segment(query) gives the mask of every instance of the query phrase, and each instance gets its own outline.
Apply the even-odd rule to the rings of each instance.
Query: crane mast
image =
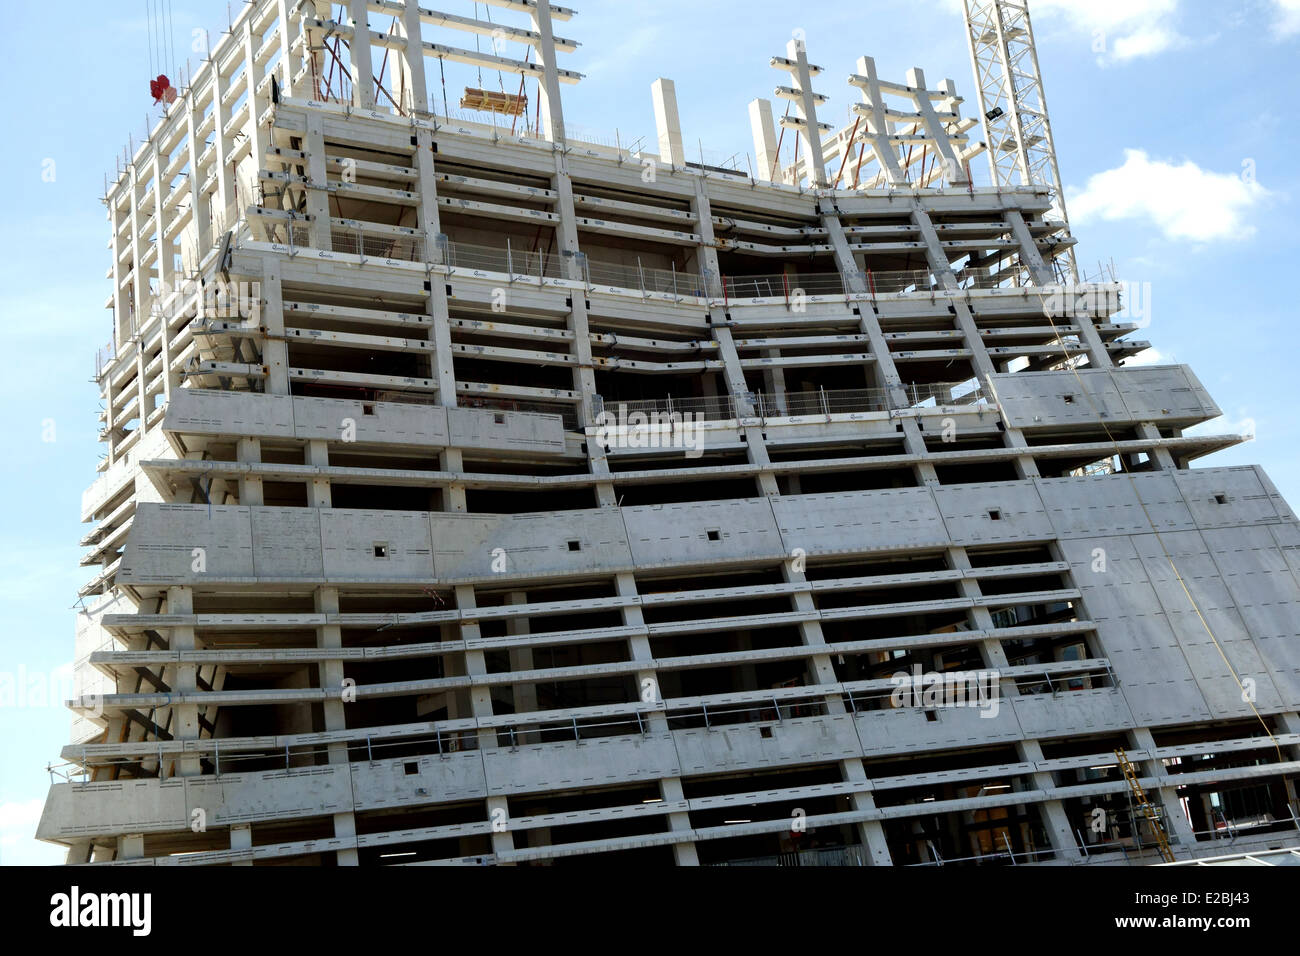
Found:
[[[995,186],[1042,185],[1052,190],[1053,206],[1049,216],[1059,221],[1067,237],[1069,233],[1068,217],[1027,0],[964,0],[967,38],[978,92],[981,118]],[[1076,282],[1079,278],[1073,242],[1068,243],[1060,258],[1066,274],[1063,278]]]

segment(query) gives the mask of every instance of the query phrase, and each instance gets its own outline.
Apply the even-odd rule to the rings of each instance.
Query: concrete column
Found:
[[[450,332],[449,305],[444,278],[432,267],[429,273],[430,290],[427,305],[427,313],[431,320],[429,337],[434,343],[434,351],[430,357],[431,369],[430,377],[437,381],[439,404],[455,408],[457,400]],[[418,175],[418,189],[420,200],[418,211],[419,221],[424,232],[425,258],[428,263],[440,263],[439,237],[441,233],[440,218],[437,200],[437,185],[432,132],[420,128],[416,133],[415,165]]]
[[[242,851],[251,851],[252,843],[251,826],[247,824],[231,825],[229,836],[231,850]],[[251,852],[249,858],[240,860],[232,865],[239,866],[252,866]]]
[[[749,105],[749,114],[755,150],[757,167],[754,171],[754,178],[761,181],[782,182],[782,172],[780,168],[771,102],[765,99],[754,99]]]
[[[949,183],[959,185],[967,184],[968,179],[964,169],[953,150],[951,141],[946,131],[945,122],[939,118],[930,99],[923,71],[919,68],[914,68],[908,71],[907,84],[916,91],[914,98],[924,126],[948,172],[946,177]]]
[[[143,834],[135,834],[126,834],[118,837],[116,859],[122,860],[144,859],[144,839]]]
[[[257,88],[265,75],[257,60],[251,18],[245,21],[243,42],[246,83],[246,98],[250,120],[242,127],[250,139],[251,184],[256,187],[258,171],[265,166],[268,131],[262,127],[258,119],[269,101],[269,91],[260,94]],[[254,195],[241,197],[245,205],[254,205]]]
[[[198,704],[193,703],[173,704],[174,716],[173,738],[177,740],[198,740],[201,735]],[[182,615],[193,614],[192,589],[186,585],[167,588],[167,614]],[[192,664],[176,664],[172,687],[174,693],[192,694],[197,691],[197,666]],[[174,651],[197,650],[197,644],[194,626],[174,626],[170,633],[170,649]],[[179,759],[179,776],[199,776],[201,772],[200,758],[196,755],[188,755]]]
[[[536,0],[532,16],[532,29],[541,36],[535,48],[543,67],[543,75],[539,84],[544,138],[552,142],[564,142],[566,139],[556,57],[552,20],[549,0]]]
[[[344,668],[342,660],[338,658],[319,662],[320,687],[327,692],[327,699],[323,702],[322,707],[326,731],[346,730],[346,705],[339,696],[344,680]],[[314,595],[314,605],[316,613],[337,617],[339,611],[339,596],[337,588],[325,586],[316,589]],[[325,624],[316,627],[317,647],[323,649],[337,649],[342,647],[341,627],[337,624]],[[329,764],[348,764],[347,745],[342,743],[331,743],[328,748]]]
[[[596,418],[591,399],[596,393],[594,368],[584,284],[582,288],[573,290],[566,326],[573,335],[572,353],[577,363],[573,371],[573,387],[581,396],[578,414],[580,428],[591,425]],[[552,183],[557,195],[555,209],[560,218],[557,228],[557,245],[561,254],[566,277],[577,282],[584,282],[580,261],[576,211],[574,203],[572,184],[563,151],[555,150],[555,173]]]
[[[128,324],[128,338],[133,336],[147,324],[152,302],[152,296],[148,280],[148,274],[142,265],[144,250],[139,228],[142,224],[142,216],[140,212],[140,183],[136,165],[133,161],[129,168],[129,225],[130,231],[129,242],[131,249],[131,286],[135,307],[134,319]]]
[[[1041,287],[1050,288],[1059,285],[1053,271],[1043,258],[1020,210],[1013,208],[1004,209],[1004,218],[1019,248],[1021,262],[1028,268],[1035,284]],[[1078,327],[1080,338],[1086,349],[1090,365],[1094,368],[1103,369],[1110,368],[1114,365],[1096,328],[1089,313],[1076,311],[1069,316],[1070,322]]]
[[[962,298],[953,295],[950,299],[958,330],[963,334],[964,346],[972,352],[971,365],[977,377],[993,398],[992,377],[997,370],[988,353],[968,302]],[[919,200],[913,200],[912,217],[924,244],[929,267],[940,285],[950,291],[957,291],[959,286],[939,237],[927,212]],[[1020,478],[1035,478],[1040,476],[1035,460],[1028,453],[1015,458],[1015,466]],[[1021,432],[1007,425],[1004,432],[1004,441],[1009,448],[1027,448],[1028,444]]]
[[[885,174],[887,182],[891,185],[906,184],[907,178],[900,166],[895,148],[889,138],[893,132],[894,125],[885,111],[882,93],[874,59],[865,56],[858,59],[857,69],[859,78],[858,83],[863,92],[864,110],[867,114],[866,135],[876,156],[879,167]]]
[[[159,149],[155,142],[153,148],[151,161],[155,215],[155,222],[157,230],[156,249],[156,258],[160,287],[168,292],[175,290],[175,279],[173,241],[165,237],[174,219],[174,214],[164,215],[166,192],[163,187],[163,167]],[[166,323],[164,322],[163,331],[166,339]]]
[[[787,42],[787,58],[795,62],[796,68],[792,71],[800,96],[796,103],[804,124],[802,132],[805,143],[805,153],[810,183],[814,187],[827,186],[827,179],[821,137],[821,130],[816,110],[817,97],[812,88],[813,69],[808,62],[805,44],[801,40],[793,38]]]
[[[280,25],[277,31],[280,42],[280,57],[276,68],[279,75],[279,86],[284,96],[293,95],[293,84],[294,76],[302,61],[302,57],[293,55],[293,44],[295,33],[291,26],[294,22],[289,14],[290,0],[275,0]]]
[[[809,674],[814,685],[837,685],[839,681],[831,661],[832,645],[827,645],[819,621],[804,621],[798,625],[802,643],[806,646],[824,649],[809,659]],[[875,810],[874,800],[869,791],[869,783],[861,758],[849,758],[839,761],[842,777],[847,782],[861,785],[862,789],[849,795],[854,810]],[[861,845],[865,847],[874,865],[890,865],[891,859],[883,828],[878,820],[868,820],[855,825]],[[809,613],[817,609],[810,590],[801,590],[791,593],[792,610]],[[828,714],[838,715],[847,712],[838,691],[824,696],[823,701]],[[782,576],[787,583],[803,584],[807,582],[804,573],[793,568],[791,561],[782,561]]]
[[[261,478],[241,474],[238,485],[239,500],[241,505],[263,505],[263,483]],[[259,463],[261,459],[260,440],[256,438],[241,438],[237,441],[237,460],[242,463]]]
[[[685,167],[685,158],[675,86],[671,79],[659,78],[651,85],[660,159],[675,168]]]
[[[447,487],[444,497],[444,511],[463,513],[468,511],[466,489],[463,483],[454,483]],[[460,449],[447,448],[440,457],[440,468],[445,471],[464,474],[463,454]]]
[[[265,383],[266,392],[273,395],[290,395],[291,389],[288,374],[289,363],[287,343],[284,338],[285,321],[280,263],[280,256],[268,255],[263,258],[263,273],[261,281],[260,299],[261,321],[267,336],[263,344],[262,362],[266,366],[268,374]]]
[[[189,178],[191,222],[186,230],[193,230],[195,244],[193,267],[197,269],[199,258],[206,249],[211,240],[211,229],[208,200],[201,190],[206,177],[201,170],[199,159],[202,150],[196,136],[196,129],[202,123],[203,115],[197,104],[197,98],[191,93],[187,103],[189,108],[186,115],[187,139],[189,154]]]
[[[111,192],[108,198],[107,216],[110,227],[110,248],[112,259],[113,342],[115,355],[130,337],[130,317],[128,300],[122,289],[124,277],[119,257],[122,250],[123,240],[122,232],[126,227],[117,209],[115,197]],[[110,464],[113,456],[113,443],[110,438],[109,446]],[[197,209],[193,216],[197,219]]]
[[[115,464],[118,459],[118,453],[117,449],[119,438],[118,429],[113,426],[113,409],[116,398],[112,381],[112,375],[104,377],[104,395],[107,412],[105,424],[105,431],[108,437],[107,442],[107,457],[110,465]]]
[[[891,866],[893,862],[882,823],[877,820],[868,820],[855,824],[858,836],[866,850],[873,866]],[[850,794],[850,801],[854,811],[872,811],[876,809],[873,794],[864,788],[870,784],[862,760],[850,759],[839,762],[846,782],[864,787]]]
[[[429,107],[426,81],[425,60],[422,39],[422,29],[418,2],[406,3],[402,15],[401,32],[407,42],[405,51],[399,58],[402,70],[402,83],[396,97],[403,108],[411,110],[417,115],[427,115]]]
[[[860,332],[867,336],[874,361],[867,366],[866,374],[876,387],[884,390],[894,408],[906,408],[911,404],[880,324],[875,304],[861,299],[858,304]],[[822,198],[818,203],[821,222],[828,234],[845,290],[859,293],[868,291],[863,269],[850,249],[838,211],[833,202]],[[899,420],[903,427],[905,448],[908,454],[924,456],[928,452],[916,418],[904,415]],[[923,461],[916,469],[918,479],[923,485],[937,486],[939,482],[933,465]]]
[[[214,121],[213,138],[217,188],[217,221],[222,232],[232,228],[234,218],[231,213],[235,203],[235,186],[233,172],[229,162],[230,146],[223,131],[230,118],[229,112],[222,102],[228,88],[228,78],[223,74],[216,60],[211,60],[213,83],[213,100],[212,113]]]
[[[173,312],[165,308],[162,315],[160,342],[160,353],[161,365],[160,376],[163,387],[163,405],[170,403],[172,393],[174,389],[181,387],[181,376],[178,369],[173,368],[172,339]],[[183,308],[183,299],[178,295],[173,301],[177,304],[176,308]],[[171,281],[175,283],[176,277],[173,271]]]
[[[489,821],[492,825],[491,838],[493,852],[500,854],[515,849],[510,820],[508,800],[505,796],[487,796],[486,803]],[[489,718],[493,716],[491,689],[488,685],[471,683],[468,695],[473,718]],[[488,671],[483,650],[466,650],[464,654],[465,673],[472,678],[486,675]],[[455,587],[456,606],[463,611],[472,611],[477,607],[474,587],[469,585]],[[479,730],[477,737],[480,750],[497,750],[497,732],[493,727]],[[467,642],[479,640],[481,633],[477,621],[463,620],[460,626],[461,639]]]
[[[348,0],[348,12],[354,34],[349,46],[351,64],[353,105],[360,109],[375,109],[375,95],[367,0]]]
[[[310,478],[307,486],[308,506],[315,508],[332,508],[331,486],[328,477],[318,477]],[[306,464],[323,468],[329,466],[329,456],[328,445],[325,440],[313,439],[308,442],[306,449]]]
[[[719,344],[719,354],[725,366],[725,376],[733,402],[741,418],[753,419],[757,412],[749,399],[743,371],[730,327],[724,326],[714,326],[714,336]],[[742,424],[741,428],[746,437],[747,455],[751,464],[770,467],[771,462],[765,445],[761,424]],[[780,492],[775,476],[767,469],[758,474],[758,485],[761,494],[769,497],[778,496]]]
[[[1155,757],[1157,746],[1149,728],[1142,727],[1132,730],[1130,735],[1137,748],[1149,754],[1146,759],[1134,762],[1138,767],[1139,776],[1155,778],[1158,782],[1154,788],[1148,788],[1148,797],[1152,796],[1149,790],[1154,789],[1164,810],[1162,819],[1176,858],[1186,859],[1193,855],[1197,842],[1193,829],[1178,797],[1174,781],[1161,760]]]
[[[1036,284],[1043,287],[1059,286],[1051,269],[1043,259],[1019,209],[1005,209],[1004,216],[1019,247],[1022,262],[1027,266]],[[1107,369],[1115,367],[1089,311],[1073,308],[1066,317],[1052,316],[1053,320],[1068,318],[1069,323],[1077,327],[1080,339],[1086,350],[1090,366],[1095,369]],[[1152,449],[1150,456],[1156,470],[1175,470],[1176,464],[1168,449],[1161,447]],[[1138,423],[1136,430],[1139,438],[1156,441],[1160,439],[1159,429],[1151,422]]]
[[[324,118],[319,112],[312,110],[307,112],[307,126],[302,145],[307,155],[307,212],[311,218],[308,226],[309,244],[312,248],[331,250],[330,211],[326,187],[328,180],[323,126]]]
[[[141,334],[136,355],[136,366],[137,370],[136,379],[137,393],[138,429],[137,449],[149,431],[148,424],[149,413],[148,404],[149,404],[145,356],[145,337]],[[142,328],[145,323],[142,319]]]
[[[636,673],[637,688],[644,701],[649,694],[654,702],[662,702],[663,697],[656,670],[648,663],[654,660],[648,637],[643,633],[628,638],[632,661],[647,661],[647,668]],[[659,781],[661,798],[666,802],[681,802],[685,800],[680,776],[663,777]],[[693,840],[688,838],[672,846],[676,863],[682,866],[698,866],[698,855]],[[625,598],[636,597],[638,590],[634,575],[629,572],[619,572],[615,578],[617,594]],[[628,603],[621,608],[624,625],[631,627],[644,628],[644,618],[640,604]],[[665,711],[655,710],[644,714],[649,730],[656,733],[670,733]],[[693,835],[688,812],[669,813],[668,820],[671,830]]]
[[[1062,802],[1058,799],[1048,799],[1035,804],[1041,811],[1049,840],[1058,860],[1073,864],[1080,859],[1080,851]],[[990,638],[980,642],[985,668],[1004,673],[1009,665],[1001,640]],[[1031,738],[1016,741],[1017,754],[1022,762],[1037,764],[1044,759],[1039,743]],[[972,627],[981,630],[992,631],[995,627],[991,613],[985,606],[977,606],[970,609],[969,618]],[[968,571],[973,568],[964,548],[948,548],[948,562],[953,569]],[[978,582],[970,577],[962,577],[958,586],[962,597],[978,600],[982,595]],[[1049,791],[1056,787],[1051,772],[1035,772],[1030,775],[1034,789]],[[1013,680],[999,681],[999,693],[1003,700],[1003,705],[1012,706],[1011,701],[1020,694]]]
[[[345,841],[345,847],[336,851],[336,862],[338,866],[359,866],[358,851],[356,845],[355,817],[352,812],[332,815],[336,840]]]
[[[538,703],[536,685],[531,683],[512,685],[515,713],[520,714],[529,713],[538,710]],[[530,671],[534,666],[533,650],[529,647],[513,647],[508,652],[510,670],[515,672]],[[529,634],[529,622],[527,618],[511,617],[506,620],[506,633],[512,636],[522,636]],[[512,591],[506,595],[506,603],[512,605],[522,605],[527,603],[527,593],[523,591]],[[519,744],[536,742],[537,734],[519,734]]]
[[[706,273],[704,286],[706,295],[722,295],[720,263],[718,259],[716,238],[713,226],[711,210],[711,202],[708,195],[708,176],[701,172],[693,177],[695,195],[691,203],[691,212],[695,219],[701,241],[697,251],[702,270]]]
[[[345,709],[346,705],[338,695],[343,685],[344,673],[342,660],[325,660],[319,664],[320,686],[328,695],[322,705],[325,731],[345,730],[347,726]],[[352,812],[333,814],[335,839],[352,841],[353,846],[336,851],[338,866],[358,865],[358,855],[355,846],[355,818]],[[338,589],[334,587],[319,587],[313,592],[315,613],[337,616],[339,609]],[[336,649],[342,646],[341,627],[336,624],[324,624],[316,628],[317,647],[323,649]],[[346,742],[328,744],[327,755],[329,764],[347,766],[349,759]]]

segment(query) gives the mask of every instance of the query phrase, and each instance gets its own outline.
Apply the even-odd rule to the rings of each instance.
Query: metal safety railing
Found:
[[[453,241],[446,234],[437,236],[427,248],[421,236],[388,236],[367,232],[364,227],[357,229],[331,228],[331,250],[376,258],[428,262],[446,269],[477,270],[507,276],[511,281],[575,279],[590,288],[607,287],[640,291],[644,295],[723,300],[724,304],[747,300],[781,300],[791,307],[799,298],[821,296],[935,294],[948,288],[928,270],[788,272],[748,275],[722,274],[653,267],[640,261],[616,263],[590,259],[585,253],[575,253],[576,271],[565,267],[565,254],[557,250],[516,247],[508,237],[503,247]],[[1027,288],[1023,275],[1013,270],[1012,274],[956,273],[954,290],[1010,290]],[[305,223],[268,220],[267,234],[270,241],[303,248],[310,246],[310,233]]]
[[[434,261],[446,268],[462,268],[497,273],[509,276],[538,280],[567,278],[562,256],[558,252],[514,247],[508,240],[504,248],[449,241],[441,236],[432,249]]]
[[[790,299],[800,295],[808,296],[821,295],[843,295],[846,291],[844,280],[839,272],[791,274],[787,273],[741,276],[723,275],[721,280],[723,295],[728,300],[784,298]]]
[[[1035,849],[1017,852],[1013,851],[1005,834],[1001,834],[1006,849],[968,856],[948,858],[942,856],[932,844],[927,844],[932,855],[932,860],[903,865],[911,867],[929,867],[968,863],[976,865],[997,865],[1002,864],[1016,866],[1022,860],[1029,863],[1036,863],[1057,858],[1057,851],[1051,848]]]
[[[771,692],[769,697],[728,704],[675,706],[661,701],[641,709],[600,717],[567,716],[530,718],[526,713],[511,722],[492,727],[420,730],[400,735],[389,732],[344,740],[275,746],[239,745],[222,750],[220,740],[204,740],[212,747],[181,754],[165,751],[159,743],[157,753],[92,760],[83,746],[80,766],[111,767],[139,766],[156,761],[163,777],[167,767],[188,756],[199,757],[215,773],[294,768],[314,765],[317,759],[326,759],[332,748],[345,747],[351,762],[426,756],[446,757],[458,752],[479,749],[482,739],[495,740],[497,746],[505,748],[548,743],[577,743],[612,736],[645,735],[654,730],[713,730],[723,726],[777,724],[790,720],[826,717],[833,713],[828,702],[837,696],[848,715],[914,705],[893,703],[894,689],[830,692],[823,688],[794,687]],[[1066,682],[1072,674],[1057,674],[1056,685],[1061,690],[1073,690]],[[79,770],[60,774],[65,780],[83,773]],[[575,702],[555,701],[555,707],[575,706]],[[999,694],[978,703],[1006,700]]]
[[[867,270],[856,272],[781,273],[739,276],[725,274],[721,280],[722,297],[728,301],[751,299],[782,299],[789,304],[801,297],[865,294],[873,296],[941,292],[947,287],[928,270],[902,270],[882,271]],[[960,290],[1020,289],[1026,285],[1020,273],[996,275],[963,271],[955,274],[955,289]]]
[[[640,262],[630,265],[593,262],[584,257],[583,264],[584,276],[589,287],[606,286],[639,290],[644,294],[670,295],[675,298],[682,297],[706,298],[709,294],[705,277],[698,274],[671,269],[645,268]]]
[[[403,261],[421,262],[425,261],[423,237],[417,236],[386,236],[366,233],[359,230],[352,231],[339,229],[331,229],[331,247],[334,252],[357,255],[363,258],[379,258]]]
[[[116,354],[114,341],[109,341],[107,344],[96,350],[95,355],[95,375],[97,379],[102,375],[104,368],[112,361]]]
[[[592,409],[598,416],[603,410],[621,421],[636,414],[651,422],[677,419],[716,421],[734,420],[740,417],[756,417],[765,421],[774,418],[894,411],[917,407],[941,407],[989,404],[989,400],[979,383],[972,379],[961,382],[945,383],[904,383],[888,388],[840,389],[780,393],[752,392],[745,396],[746,411],[734,396],[679,397],[667,396],[663,398],[618,400],[596,396]]]
[[[869,866],[867,852],[862,846],[840,846],[819,848],[781,853],[775,855],[717,862],[706,865],[713,866],[752,867],[830,867]]]

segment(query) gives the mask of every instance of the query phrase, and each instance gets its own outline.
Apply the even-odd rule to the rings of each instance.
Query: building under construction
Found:
[[[107,188],[113,344],[97,361],[104,459],[82,503],[88,575],[77,617],[75,723],[37,832],[78,863],[321,864],[1090,865],[1248,854],[1300,845],[1300,524],[1259,467],[1190,467],[1242,438],[1191,429],[1221,413],[1189,368],[1129,364],[1145,348],[1114,275],[1079,282],[1025,4],[967,1],[977,103],[921,72],[885,80],[869,57],[823,70],[800,38],[771,60],[776,95],[749,104],[754,150],[723,161],[686,146],[671,80],[652,84],[658,146],[566,127],[561,88],[581,80],[570,10],[539,0],[489,0],[448,14],[398,0],[259,0],[245,5],[199,69],[157,89],[162,116]],[[829,94],[854,101],[832,123]]]

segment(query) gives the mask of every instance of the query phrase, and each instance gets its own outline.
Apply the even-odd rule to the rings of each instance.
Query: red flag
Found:
[[[160,74],[157,78],[150,81],[150,91],[155,103],[157,103],[165,100],[168,103],[174,102],[176,98],[176,93],[175,89],[171,87],[169,79],[166,75]]]

